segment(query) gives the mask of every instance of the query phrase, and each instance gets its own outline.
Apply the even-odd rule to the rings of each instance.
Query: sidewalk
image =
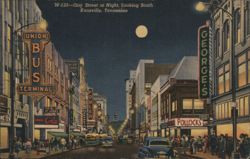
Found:
[[[44,157],[53,155],[66,152],[67,152],[72,150],[58,151],[52,151],[52,152],[48,154],[45,152],[40,152],[40,154],[37,154],[37,151],[33,150],[31,152],[27,154],[25,151],[20,151],[18,155],[18,159],[37,159],[44,158]],[[9,153],[0,153],[0,159],[8,159],[9,155]]]
[[[196,154],[190,154],[190,152],[186,152],[186,155],[194,158],[201,159],[220,159],[217,155],[213,155],[209,152],[205,153],[201,152],[197,152]]]

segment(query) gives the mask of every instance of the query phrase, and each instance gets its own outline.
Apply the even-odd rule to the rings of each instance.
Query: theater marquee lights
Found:
[[[44,52],[44,48],[46,44],[50,41],[50,36],[49,32],[45,31],[37,30],[29,30],[31,31],[24,32],[22,36],[25,43],[27,43],[29,47],[29,74],[30,78],[28,83],[22,84],[17,85],[17,90],[19,94],[34,95],[39,95],[50,94],[54,92],[56,88],[52,85],[43,83],[42,69],[42,53]]]

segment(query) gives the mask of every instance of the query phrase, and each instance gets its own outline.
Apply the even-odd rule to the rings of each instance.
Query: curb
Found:
[[[70,150],[66,150],[59,153],[51,154],[52,155],[49,154],[39,158],[40,159],[46,159],[47,157],[51,157],[59,155],[70,152],[76,150],[84,148],[85,147],[82,147],[78,148]]]
[[[206,159],[198,156],[195,156],[187,154],[181,154],[178,156],[187,157],[188,157],[196,159]]]

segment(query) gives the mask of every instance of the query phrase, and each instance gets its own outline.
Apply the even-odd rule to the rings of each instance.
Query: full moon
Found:
[[[140,38],[144,38],[148,35],[148,31],[147,27],[143,25],[139,25],[139,27],[138,25],[135,31],[137,37]]]

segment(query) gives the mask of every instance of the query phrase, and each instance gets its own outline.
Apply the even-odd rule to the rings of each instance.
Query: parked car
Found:
[[[107,138],[103,138],[101,141],[101,146],[104,147],[113,147],[114,142],[113,141],[112,137],[106,137]]]
[[[173,157],[175,156],[173,148],[172,148],[169,140],[165,138],[159,137],[149,137],[145,139],[144,142],[139,149],[138,156],[138,157],[143,159],[150,158],[166,158]]]

